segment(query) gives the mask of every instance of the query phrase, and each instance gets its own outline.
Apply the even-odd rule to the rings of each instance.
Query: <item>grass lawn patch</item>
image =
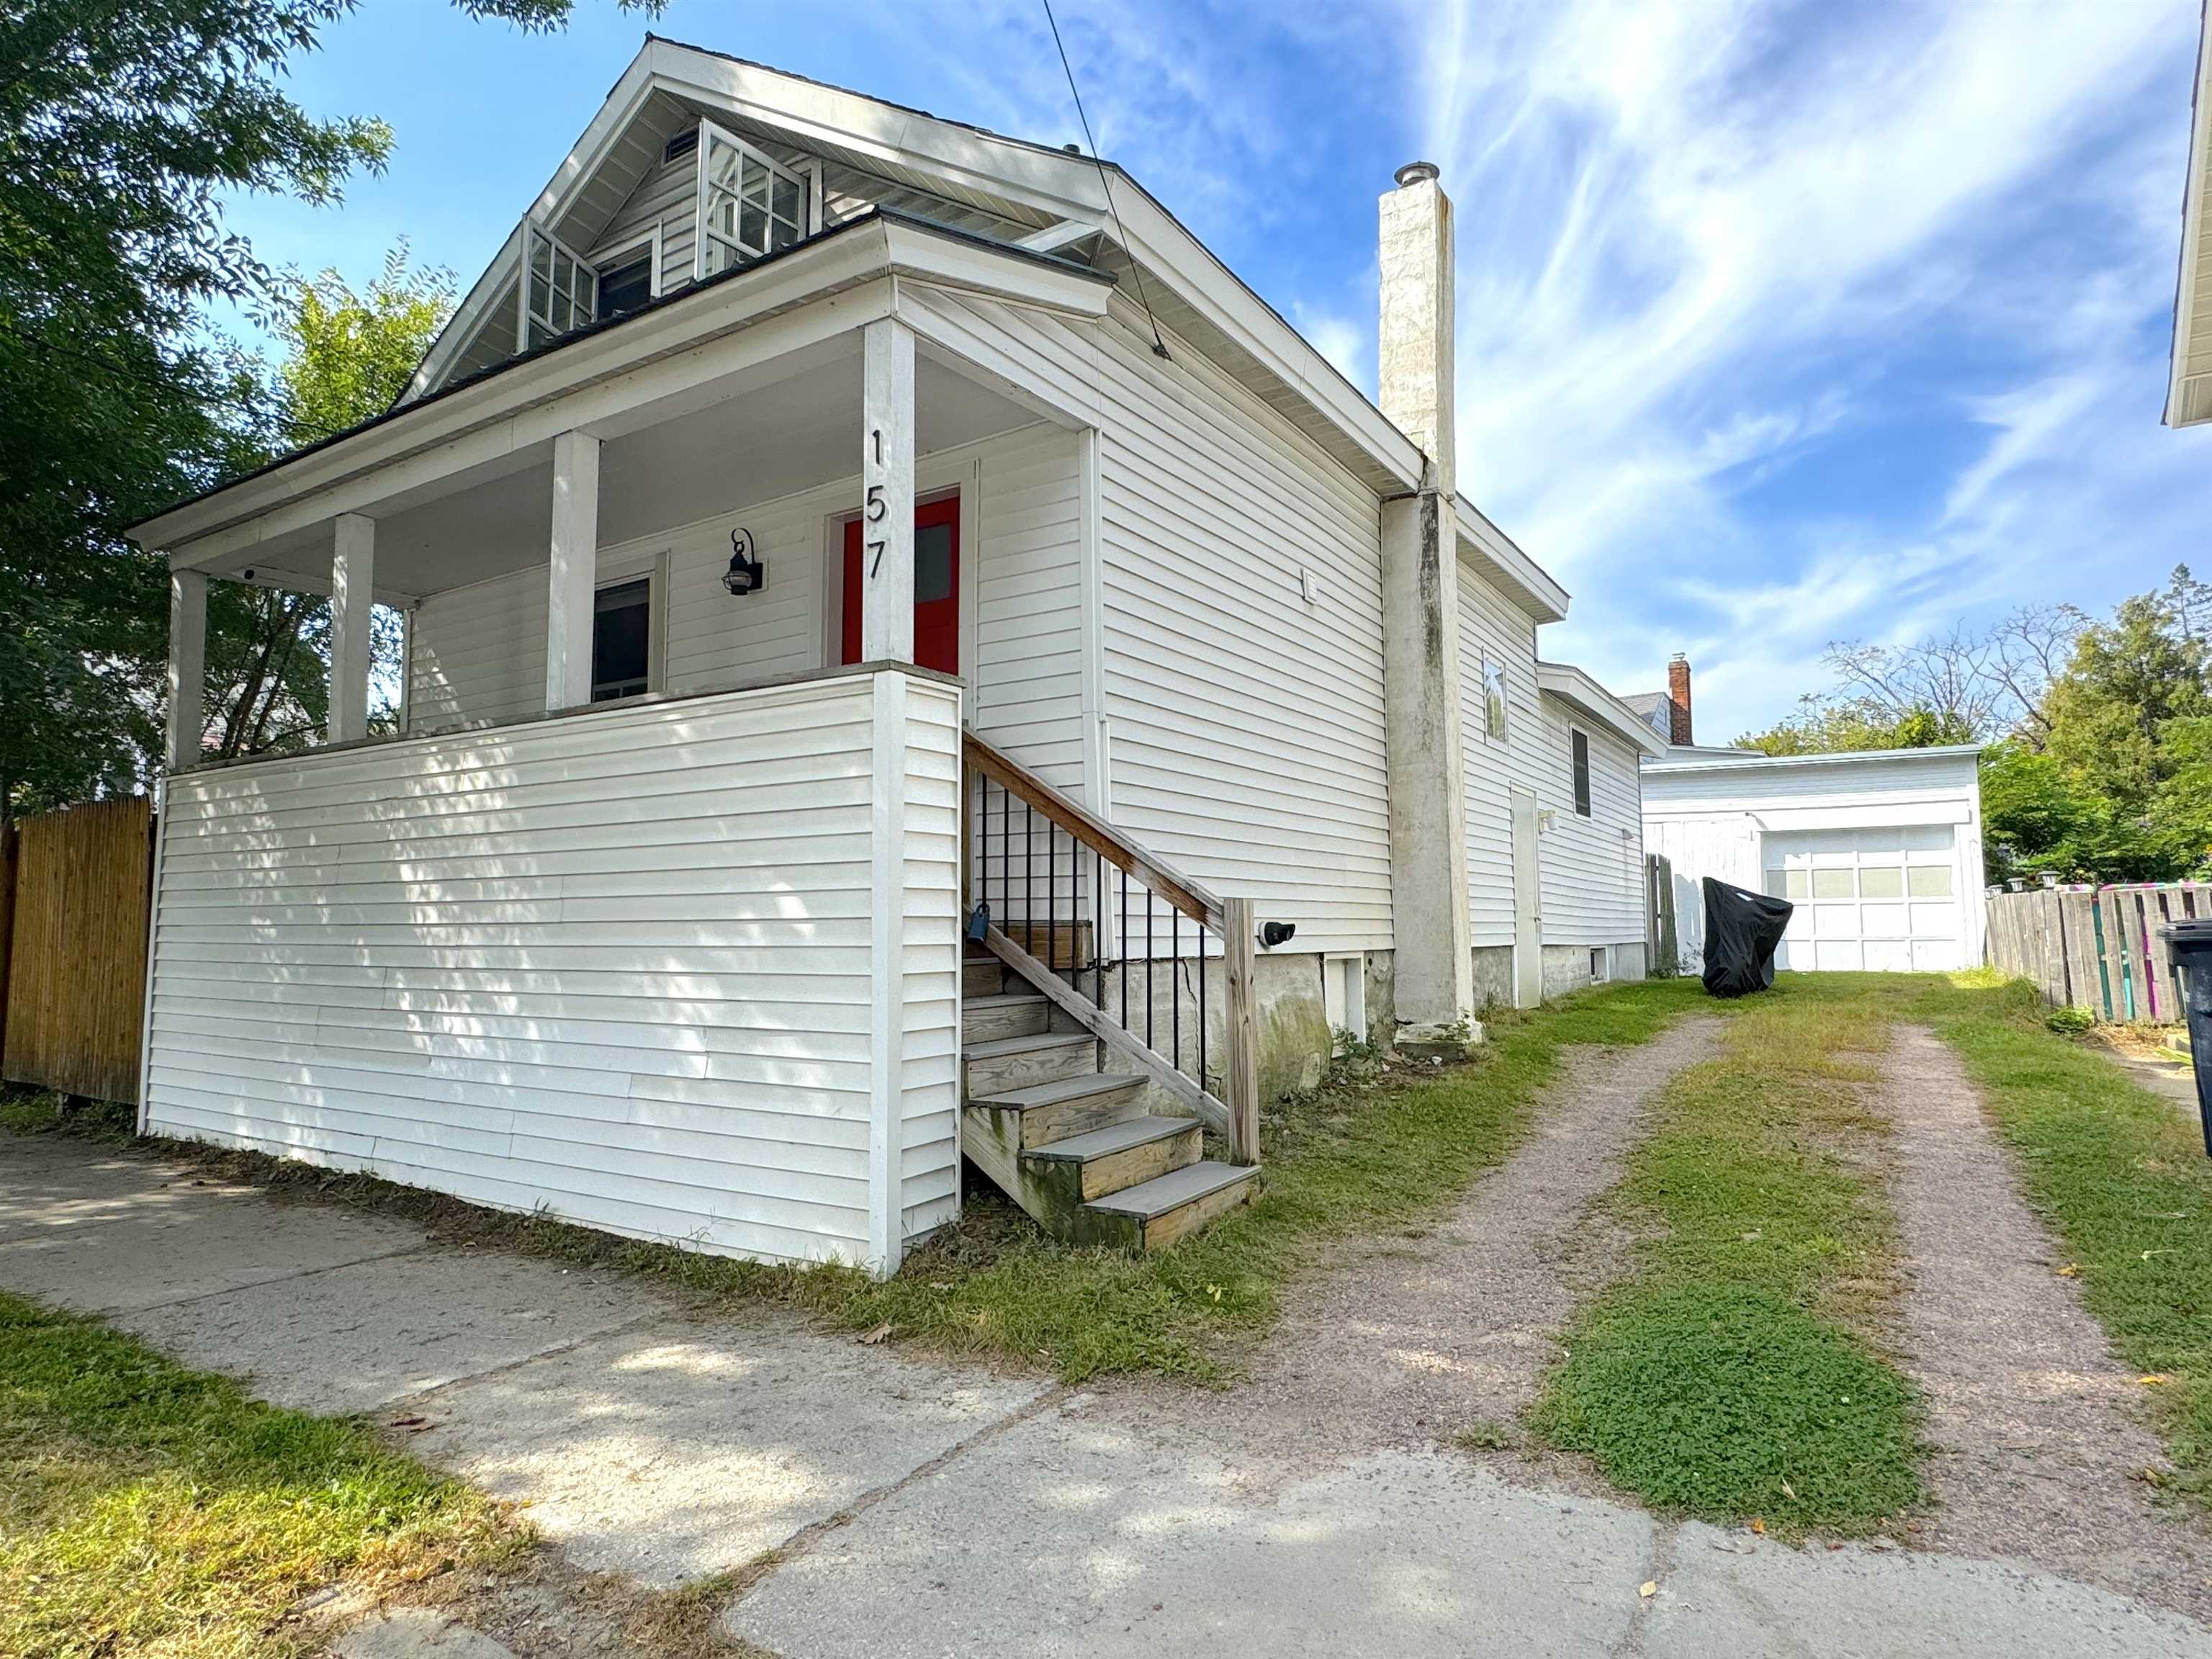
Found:
[[[1630,1277],[1580,1312],[1567,1334],[1568,1358],[1552,1373],[1532,1421],[1554,1443],[1588,1454],[1611,1480],[1656,1505],[1721,1521],[1760,1520],[1780,1533],[1869,1531],[1919,1498],[1916,1397],[1874,1346],[1881,1305],[1895,1284],[1894,1227],[1878,1172],[1886,1126],[1861,1103],[1871,1054],[1885,1042],[1885,1009],[1859,987],[1786,976],[1772,994],[1729,1006],[1721,1057],[1681,1073],[1662,1095],[1612,1201],[1643,1237]]]
[[[2043,1010],[2025,984],[1954,987],[1922,994],[1918,1016],[1955,1048],[1983,1093],[1991,1119],[2015,1152],[2029,1199],[2057,1235],[2068,1258],[2059,1269],[2079,1280],[2085,1302],[2127,1365],[2148,1380],[2143,1386],[2174,1465],[2177,1486],[2212,1504],[2212,1173],[2197,1124],[2180,1107],[2133,1082],[2119,1064],[2088,1042],[2052,1035],[2043,1028]]]
[[[1675,980],[1596,988],[1543,1010],[1496,1014],[1477,1060],[1433,1076],[1340,1066],[1324,1087],[1262,1115],[1261,1196],[1194,1239],[1154,1256],[1070,1246],[1043,1237],[1023,1212],[973,1177],[964,1216],[910,1255],[900,1274],[879,1285],[854,1269],[774,1267],[632,1241],[538,1217],[501,1214],[424,1192],[249,1155],[194,1152],[225,1172],[260,1180],[279,1193],[320,1194],[416,1218],[441,1235],[655,1276],[709,1298],[770,1299],[798,1306],[836,1326],[950,1352],[1048,1367],[1071,1382],[1111,1372],[1154,1372],[1212,1382],[1231,1375],[1250,1345],[1273,1326],[1282,1286],[1325,1260],[1334,1240],[1411,1228],[1443,1211],[1521,1141],[1537,1093],[1555,1076],[1564,1046],[1644,1043],[1701,1000],[1695,981]],[[52,1109],[25,1110],[29,1121],[51,1124]]]
[[[313,1631],[287,1615],[305,1593],[336,1580],[385,1591],[455,1565],[489,1564],[526,1545],[486,1499],[386,1448],[360,1425],[283,1411],[247,1400],[229,1381],[181,1368],[107,1327],[0,1293],[0,1655],[8,1659],[270,1659],[313,1648]]]

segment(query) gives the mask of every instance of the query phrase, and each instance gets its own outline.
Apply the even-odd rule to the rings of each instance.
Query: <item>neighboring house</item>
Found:
[[[1382,408],[1378,410],[1119,169],[652,37],[386,415],[150,520],[133,534],[173,568],[170,763],[158,852],[143,1120],[153,1131],[234,1143],[730,1254],[896,1267],[905,1248],[958,1211],[963,1154],[1063,1234],[1154,1246],[1248,1196],[1257,1098],[1316,1077],[1336,1027],[1416,1042],[1461,1041],[1486,1004],[1644,969],[1635,719],[1576,671],[1535,657],[1568,596],[1453,487],[1451,209],[1430,167],[1410,167],[1382,200]],[[200,763],[205,583],[213,577],[332,594],[331,744],[290,757]],[[366,730],[370,599],[405,613],[404,701],[396,738]],[[1224,1138],[1224,1158],[1203,1160],[1193,1114]]]
[[[2163,416],[2166,425],[2181,427],[2212,421],[2212,22],[2201,26],[2189,141],[2168,392]]]

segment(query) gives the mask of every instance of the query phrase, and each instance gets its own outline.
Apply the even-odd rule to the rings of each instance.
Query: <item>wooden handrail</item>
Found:
[[[1048,824],[1143,884],[1150,893],[1222,940],[1225,1101],[1206,1088],[1204,952],[1198,957],[1200,1042],[1197,1079],[1182,1073],[1179,1055],[1165,1058],[1152,1049],[1150,1017],[1142,1039],[1081,992],[1081,965],[1062,981],[1048,931],[1046,959],[1039,959],[999,927],[986,922],[981,942],[1106,1046],[1130,1060],[1149,1079],[1225,1138],[1231,1163],[1255,1164],[1259,1151],[1255,908],[1248,897],[1220,901],[1196,883],[1177,875],[1081,805],[971,732],[963,734],[964,764],[1046,817]],[[966,855],[963,855],[963,908],[973,904]],[[1099,958],[1089,969],[1102,980],[1106,964]],[[1054,883],[1048,860],[1048,892]]]
[[[971,732],[963,733],[966,759],[975,769],[1048,817],[1072,838],[1143,880],[1152,891],[1188,918],[1220,933],[1224,919],[1223,903],[1199,884],[1173,872],[1125,836],[1095,817],[1082,805]]]

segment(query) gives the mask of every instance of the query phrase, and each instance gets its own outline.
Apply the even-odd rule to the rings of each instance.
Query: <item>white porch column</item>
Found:
[[[861,578],[861,660],[914,661],[915,550],[914,547],[915,339],[910,328],[895,319],[880,319],[864,326],[864,431]]]
[[[587,704],[591,701],[599,475],[599,440],[573,430],[555,437],[546,663],[546,707],[550,712]]]
[[[337,517],[331,573],[331,656],[328,706],[328,741],[338,744],[366,737],[367,705],[372,650],[374,521],[361,514],[347,514]]]
[[[171,605],[167,685],[168,702],[166,752],[167,766],[173,771],[199,761],[204,724],[204,696],[207,576],[196,570],[173,570],[170,576]]]

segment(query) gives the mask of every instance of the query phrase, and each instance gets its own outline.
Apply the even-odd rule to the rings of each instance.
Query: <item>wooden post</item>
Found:
[[[367,705],[371,660],[374,539],[375,521],[360,514],[344,514],[336,519],[331,573],[331,653],[328,703],[328,740],[333,744],[357,740],[367,736]]]
[[[1230,1112],[1228,1146],[1230,1162],[1241,1165],[1257,1164],[1259,1156],[1259,1121],[1255,971],[1256,921],[1251,900],[1231,897],[1223,902],[1224,956],[1225,1102]]]
[[[860,601],[862,660],[913,662],[915,579],[914,524],[915,386],[915,338],[909,327],[894,319],[878,319],[863,328],[864,387]]]
[[[546,706],[549,712],[587,705],[591,700],[599,486],[599,440],[572,430],[555,438],[547,623]]]
[[[167,763],[172,771],[195,763],[200,759],[204,722],[205,638],[207,576],[196,569],[171,571],[171,611],[167,691]]]

